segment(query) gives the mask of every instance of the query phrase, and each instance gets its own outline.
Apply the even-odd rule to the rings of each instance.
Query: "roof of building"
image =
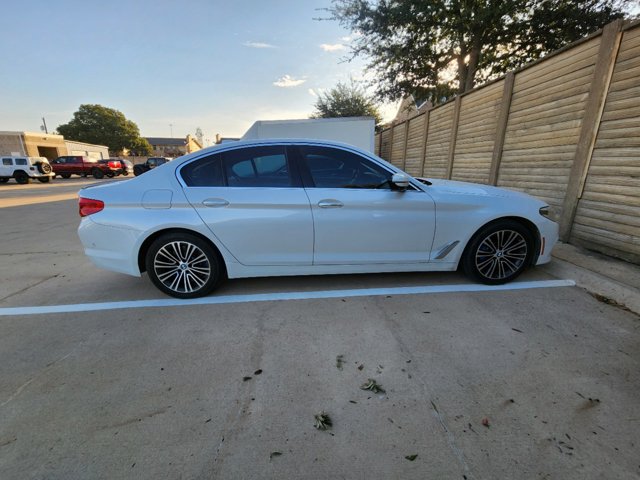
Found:
[[[178,146],[184,146],[186,142],[184,138],[180,138],[158,137],[144,137],[151,145],[155,145]]]

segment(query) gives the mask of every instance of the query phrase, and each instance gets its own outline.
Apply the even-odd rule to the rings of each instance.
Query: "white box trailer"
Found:
[[[339,118],[304,119],[284,120],[266,120],[256,121],[243,136],[240,140],[276,138],[304,138],[330,140],[337,141],[353,145],[367,151],[374,153],[375,121],[373,117],[343,117]]]

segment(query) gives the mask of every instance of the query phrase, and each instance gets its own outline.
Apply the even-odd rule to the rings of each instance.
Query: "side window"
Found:
[[[15,160],[15,165],[26,166],[27,164],[27,159],[25,158],[18,158],[16,159]]]
[[[11,158],[3,158],[2,161],[3,166],[12,166],[13,164],[13,162]]]
[[[336,148],[309,146],[301,146],[299,150],[303,164],[307,167],[316,188],[347,188],[370,189],[390,189],[392,173],[368,159],[357,154]]]
[[[197,160],[187,164],[180,171],[182,178],[186,185],[192,187],[216,187],[225,185],[222,170],[222,160],[220,154],[215,154]]]
[[[265,146],[263,147],[251,147],[234,150],[223,153],[223,163],[228,185],[232,187],[292,187],[292,180],[284,146]]]

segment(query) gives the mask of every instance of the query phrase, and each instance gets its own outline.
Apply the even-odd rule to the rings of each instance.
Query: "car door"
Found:
[[[431,197],[424,191],[411,187],[405,191],[394,189],[391,183],[392,171],[357,153],[334,147],[309,145],[294,147],[312,209],[315,235],[313,263],[318,264],[364,264],[428,262],[435,229],[435,206]]]
[[[183,166],[179,171],[186,197],[211,231],[239,262],[245,265],[311,265],[313,252],[313,226],[310,205],[298,175],[288,160],[284,146],[256,146],[232,150],[198,159]]]

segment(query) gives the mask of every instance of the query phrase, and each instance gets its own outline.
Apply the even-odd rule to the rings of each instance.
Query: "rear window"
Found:
[[[3,158],[2,160],[2,164],[5,166],[12,166],[13,164],[13,162],[11,158]]]

